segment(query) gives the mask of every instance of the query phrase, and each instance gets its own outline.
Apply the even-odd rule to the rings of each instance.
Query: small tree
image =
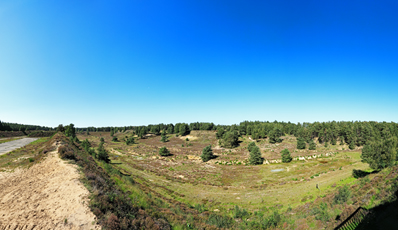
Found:
[[[180,123],[179,129],[179,133],[182,137],[183,136],[189,133],[190,131],[189,126],[187,124],[183,123],[181,125]]]
[[[347,202],[351,194],[351,193],[347,185],[344,186],[339,188],[338,192],[335,196],[334,199],[334,203],[340,204],[343,203]]]
[[[89,148],[91,147],[91,143],[87,140],[89,139],[85,139],[81,144],[86,151],[87,152],[89,152]]]
[[[300,138],[297,138],[297,149],[304,149],[306,148],[306,144],[304,139],[302,137],[298,137]]]
[[[316,150],[316,143],[311,139],[309,143],[309,150]]]
[[[88,128],[86,131],[86,135],[90,135],[89,130]]]
[[[167,142],[168,140],[166,135],[165,130],[164,130],[161,135],[161,140],[159,141],[163,142]]]
[[[254,146],[255,147],[256,146],[255,142],[251,142],[248,146],[247,148],[249,152],[251,152]]]
[[[292,161],[292,158],[290,152],[286,147],[285,149],[281,151],[282,155],[282,162],[284,163],[288,163]]]
[[[369,142],[363,147],[362,152],[361,158],[363,163],[368,163],[371,168],[375,170],[379,170],[393,165],[397,158],[397,150],[396,152],[397,144],[397,138],[390,138],[383,141],[379,140],[371,142]]]
[[[104,138],[102,136],[100,139],[101,144],[102,143],[104,143]]]
[[[255,165],[262,164],[263,162],[263,158],[261,157],[261,153],[259,147],[257,146],[255,146],[251,148],[250,156],[249,161],[250,164]]]
[[[202,151],[202,155],[199,157],[201,157],[203,162],[206,162],[214,158],[213,151],[212,153],[211,145],[209,145],[205,147]]]
[[[269,143],[275,144],[273,143],[278,143],[282,142],[282,139],[279,137],[283,135],[283,133],[279,128],[275,127],[274,129],[270,131],[268,137],[269,135]]]
[[[169,150],[165,147],[161,147],[163,148],[160,148],[159,153],[159,155],[163,156],[167,156],[171,155]]]
[[[239,137],[237,132],[235,131],[229,131],[224,134],[222,140],[220,142],[223,147],[229,148],[233,148],[238,146],[239,144],[238,139]]]
[[[103,144],[105,143],[101,142],[97,149],[97,159],[103,161],[107,163],[111,162],[110,161],[108,153],[103,146]]]
[[[131,136],[127,138],[125,143],[127,144],[125,145],[135,144],[135,140],[133,136]]]
[[[355,142],[353,141],[351,141],[349,145],[349,149],[353,150],[354,148],[355,150]]]
[[[114,142],[118,142],[118,138],[115,136],[113,136],[112,141]]]
[[[112,129],[111,128],[110,136],[113,136],[114,134],[114,130]]]
[[[65,134],[67,137],[71,137],[74,138],[76,134],[75,131],[74,124],[71,123],[71,124],[65,127],[66,128],[65,130]]]

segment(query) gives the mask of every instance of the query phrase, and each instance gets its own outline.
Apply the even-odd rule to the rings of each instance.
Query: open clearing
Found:
[[[10,152],[15,149],[22,147],[38,139],[39,138],[23,138],[21,139],[10,141],[3,143],[0,144],[0,155]]]
[[[88,138],[95,148],[99,143],[100,137],[105,138],[105,146],[109,151],[115,167],[130,175],[139,183],[148,187],[167,198],[174,199],[193,206],[197,204],[205,205],[208,210],[213,211],[227,212],[237,205],[250,211],[258,210],[264,207],[273,207],[284,210],[302,205],[319,197],[327,195],[341,185],[353,182],[352,173],[353,169],[369,170],[368,165],[361,162],[360,155],[360,148],[353,150],[348,150],[348,146],[343,145],[317,146],[317,150],[299,150],[295,148],[296,138],[292,136],[285,136],[282,143],[271,144],[265,139],[255,143],[260,147],[263,157],[269,161],[280,158],[280,151],[287,147],[291,152],[293,157],[304,156],[323,155],[322,157],[303,161],[295,160],[290,163],[265,164],[256,166],[246,165],[249,154],[246,146],[252,141],[244,135],[240,140],[240,146],[231,150],[218,147],[214,131],[192,131],[189,140],[169,134],[169,141],[165,143],[160,142],[160,135],[137,140],[137,144],[127,146],[122,140],[132,134],[126,133],[119,133],[115,134],[121,142],[112,142],[109,133],[91,133],[91,135],[78,135],[81,140]],[[213,152],[217,157],[204,164],[200,159],[202,149],[210,143],[213,147]],[[158,155],[159,147],[167,146],[173,156],[163,157]],[[316,189],[318,184],[320,190]]]
[[[0,172],[0,229],[99,229],[95,224],[95,217],[88,207],[88,191],[79,180],[80,176],[75,165],[70,164],[60,159],[56,151],[47,152],[46,158],[27,169],[16,168],[11,172]]]

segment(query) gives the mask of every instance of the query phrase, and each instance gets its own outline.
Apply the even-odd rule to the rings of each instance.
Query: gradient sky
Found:
[[[186,1],[143,0],[117,1],[74,1],[2,0],[0,4],[0,121],[51,126],[73,123],[78,127],[141,125],[160,123],[193,122],[213,122],[217,124],[232,124],[247,120],[304,122],[342,120],[398,121],[398,1],[218,1],[214,0]]]

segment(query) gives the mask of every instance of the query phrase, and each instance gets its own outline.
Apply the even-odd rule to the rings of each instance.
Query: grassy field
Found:
[[[280,151],[287,148],[291,151],[293,157],[323,154],[324,157],[303,161],[293,161],[289,163],[265,164],[256,166],[246,165],[249,153],[246,147],[252,141],[246,137],[241,138],[240,146],[234,149],[225,149],[218,147],[214,131],[192,131],[190,135],[181,137],[169,134],[169,141],[165,143],[160,142],[160,136],[149,136],[144,139],[138,139],[135,144],[127,146],[122,139],[132,135],[128,132],[114,134],[121,142],[113,142],[110,133],[100,132],[94,132],[89,135],[78,134],[79,140],[88,139],[94,147],[98,145],[101,137],[105,138],[105,148],[110,152],[113,165],[133,178],[138,182],[150,188],[168,199],[173,199],[191,206],[202,205],[208,210],[213,211],[227,213],[237,205],[252,212],[265,207],[273,207],[282,211],[302,205],[319,197],[325,196],[341,185],[351,183],[355,180],[352,176],[352,169],[369,170],[368,165],[360,162],[360,149],[349,151],[347,146],[338,145],[326,147],[318,145],[316,150],[295,150],[296,140],[293,136],[283,137],[284,141],[278,144],[269,144],[266,139],[257,142],[265,159],[269,160],[281,158]],[[200,159],[201,150],[208,145],[212,145],[213,152],[218,157],[204,164]],[[163,157],[158,155],[159,147],[167,146],[173,156]],[[325,154],[333,152],[332,156],[326,158]],[[317,184],[320,189],[315,188]]]

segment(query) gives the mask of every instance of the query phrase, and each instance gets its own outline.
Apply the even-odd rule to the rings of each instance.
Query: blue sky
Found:
[[[4,0],[0,3],[0,121],[51,126],[73,123],[78,127],[95,126],[115,126],[204,121],[219,124],[232,124],[247,120],[306,122],[340,120],[352,120],[397,121],[398,107],[398,2],[394,1],[171,1],[68,1]]]

